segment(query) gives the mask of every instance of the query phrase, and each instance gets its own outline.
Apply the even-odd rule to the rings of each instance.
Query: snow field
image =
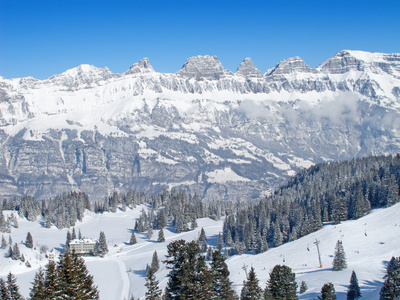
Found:
[[[262,289],[269,278],[269,273],[276,264],[286,264],[295,272],[298,286],[303,279],[309,288],[305,294],[299,295],[299,299],[315,299],[324,283],[331,282],[335,285],[338,300],[345,299],[352,269],[356,272],[361,289],[363,299],[377,299],[382,285],[387,263],[391,257],[400,255],[400,203],[390,208],[373,210],[371,214],[360,219],[348,221],[338,225],[327,224],[320,230],[293,242],[288,243],[258,255],[248,254],[230,257],[227,262],[231,274],[230,277],[239,295],[245,275],[243,266],[254,267]],[[159,230],[154,230],[152,238],[148,241],[146,233],[136,233],[138,243],[134,245],[127,245],[136,220],[145,206],[138,206],[125,212],[97,214],[87,211],[83,221],[76,224],[75,228],[77,235],[80,229],[83,236],[97,239],[100,231],[104,231],[107,239],[109,252],[104,258],[96,257],[85,258],[88,268],[100,290],[100,298],[105,300],[112,299],[128,299],[132,294],[135,298],[143,297],[146,291],[145,282],[146,265],[151,263],[153,252],[157,251],[160,261],[165,259],[168,243],[177,239],[193,240],[197,238],[202,227],[206,232],[208,245],[216,246],[218,233],[222,231],[223,220],[216,221],[204,218],[198,220],[198,228],[190,232],[177,233],[168,227],[164,230],[166,241],[162,243],[156,242]],[[31,264],[33,268],[27,268],[23,263],[4,257],[8,249],[0,249],[0,276],[4,279],[10,270],[15,274],[22,294],[27,297],[35,274],[39,266],[46,266],[47,260],[44,255],[39,253],[40,246],[45,245],[50,249],[62,251],[68,229],[42,228],[39,221],[33,222],[18,218],[19,228],[12,228],[11,235],[14,243],[18,243],[20,251]],[[332,262],[336,242],[342,240],[347,259],[348,269],[341,271],[332,272]],[[169,270],[160,262],[160,269],[156,274],[162,289],[166,286]],[[23,245],[28,231],[32,234],[35,250],[27,248]],[[317,238],[320,242],[320,249],[323,268],[319,268],[317,250],[314,243]],[[8,234],[3,233],[8,243]]]

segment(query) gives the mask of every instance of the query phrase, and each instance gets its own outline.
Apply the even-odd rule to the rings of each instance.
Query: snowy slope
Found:
[[[276,264],[287,264],[296,274],[296,279],[299,283],[303,280],[307,283],[309,290],[304,294],[299,296],[299,299],[315,299],[324,283],[329,282],[334,283],[338,300],[346,299],[346,292],[352,270],[355,270],[358,277],[363,299],[377,299],[385,271],[385,266],[392,256],[400,256],[400,219],[400,204],[386,209],[378,209],[361,219],[348,221],[338,225],[327,224],[320,230],[298,240],[257,255],[251,254],[230,257],[227,261],[231,273],[230,277],[238,293],[240,293],[242,283],[245,277],[243,266],[254,267],[263,289],[268,278],[268,274]],[[156,242],[158,231],[155,231],[153,237],[150,241],[146,239],[144,234],[137,234],[138,243],[134,245],[127,244],[136,219],[140,216],[141,206],[133,210],[120,211],[115,214],[106,213],[102,215],[87,214],[82,222],[75,227],[78,233],[79,228],[84,236],[97,238],[100,231],[104,231],[108,240],[109,253],[103,258],[95,257],[85,258],[87,265],[99,288],[101,299],[127,299],[132,295],[136,297],[143,297],[146,290],[145,285],[145,266],[151,263],[152,254],[156,250],[161,261],[165,257],[167,244],[176,238],[190,240],[198,237],[201,226],[205,229],[209,244],[216,246],[218,233],[222,231],[222,221],[213,221],[209,219],[200,219],[196,230],[178,234],[169,230],[164,231],[166,239],[165,243]],[[0,249],[0,276],[4,278],[10,270],[16,275],[18,283],[24,296],[28,295],[33,277],[38,267],[46,264],[47,260],[36,251],[27,248],[19,241],[24,241],[28,230],[32,234],[35,246],[44,245],[60,251],[65,240],[67,230],[45,229],[37,222],[32,223],[19,218],[19,228],[12,228],[12,240],[18,243],[21,253],[30,260],[33,268],[29,269],[20,263],[4,257],[5,250]],[[335,245],[338,239],[342,240],[347,258],[348,268],[342,271],[332,272],[332,263]],[[162,263],[156,277],[163,288],[166,284],[168,271]],[[319,268],[315,239],[319,239],[323,268]]]

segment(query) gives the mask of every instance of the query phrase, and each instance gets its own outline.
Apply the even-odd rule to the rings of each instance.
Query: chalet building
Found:
[[[71,241],[70,242],[69,246],[70,248],[70,252],[75,251],[76,254],[81,255],[93,255],[96,242],[96,241],[89,238],[85,238],[81,239],[75,239]]]

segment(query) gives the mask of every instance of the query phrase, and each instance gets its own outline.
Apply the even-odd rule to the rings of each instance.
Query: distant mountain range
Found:
[[[12,79],[0,78],[0,196],[6,198],[28,194],[37,198],[48,198],[60,193],[75,190],[87,192],[93,200],[100,200],[111,192],[132,190],[156,193],[164,188],[181,187],[206,199],[244,200],[256,198],[277,186],[300,169],[319,162],[341,160],[372,155],[400,153],[400,55],[343,50],[313,69],[298,57],[286,59],[264,74],[256,68],[250,58],[246,58],[234,73],[225,69],[215,56],[198,56],[187,59],[181,70],[174,74],[156,73],[146,57],[122,74],[114,74],[108,69],[82,65],[44,80],[38,80],[31,77]]]

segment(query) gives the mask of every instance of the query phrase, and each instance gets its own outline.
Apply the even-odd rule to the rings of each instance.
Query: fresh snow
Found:
[[[227,261],[234,287],[239,294],[245,277],[244,266],[253,266],[263,289],[268,279],[269,273],[276,264],[286,264],[295,272],[298,286],[303,279],[308,284],[308,291],[298,299],[309,300],[315,299],[320,293],[323,283],[333,282],[339,300],[346,300],[346,293],[352,270],[356,272],[359,282],[363,299],[378,299],[386,269],[386,265],[392,256],[400,256],[400,222],[398,217],[400,213],[400,203],[390,208],[373,210],[370,214],[358,220],[350,220],[337,225],[327,224],[320,230],[295,241],[283,245],[258,255],[248,254],[232,256]],[[127,299],[131,296],[143,298],[146,291],[145,282],[145,273],[146,265],[151,263],[153,252],[157,251],[159,259],[163,260],[167,252],[166,247],[172,240],[181,239],[190,240],[198,238],[202,226],[207,234],[208,244],[216,246],[218,234],[222,231],[223,220],[198,219],[199,227],[190,232],[177,233],[168,227],[164,231],[166,242],[162,243],[156,242],[159,230],[155,230],[151,240],[147,240],[146,234],[136,233],[138,243],[134,245],[127,244],[134,226],[144,206],[139,206],[124,212],[97,214],[87,211],[84,220],[76,225],[76,233],[80,229],[84,237],[98,238],[100,231],[104,231],[108,242],[109,253],[103,258],[97,257],[85,257],[86,264],[100,290],[101,299]],[[32,263],[32,268],[28,268],[23,264],[5,257],[6,250],[0,248],[0,276],[4,279],[10,270],[14,273],[23,295],[28,296],[35,272],[46,265],[47,259],[36,250],[26,248],[24,244],[27,232],[31,232],[35,248],[45,245],[58,251],[62,251],[68,229],[42,228],[39,221],[33,222],[18,218],[19,228],[12,228],[13,243],[17,242],[21,253]],[[341,271],[332,271],[332,263],[335,246],[338,239],[342,240],[347,259],[348,269]],[[163,263],[156,275],[162,288],[166,287],[168,271]],[[317,250],[314,243],[317,238],[320,242],[320,249],[323,268],[319,268]],[[9,235],[3,233],[7,241]]]

